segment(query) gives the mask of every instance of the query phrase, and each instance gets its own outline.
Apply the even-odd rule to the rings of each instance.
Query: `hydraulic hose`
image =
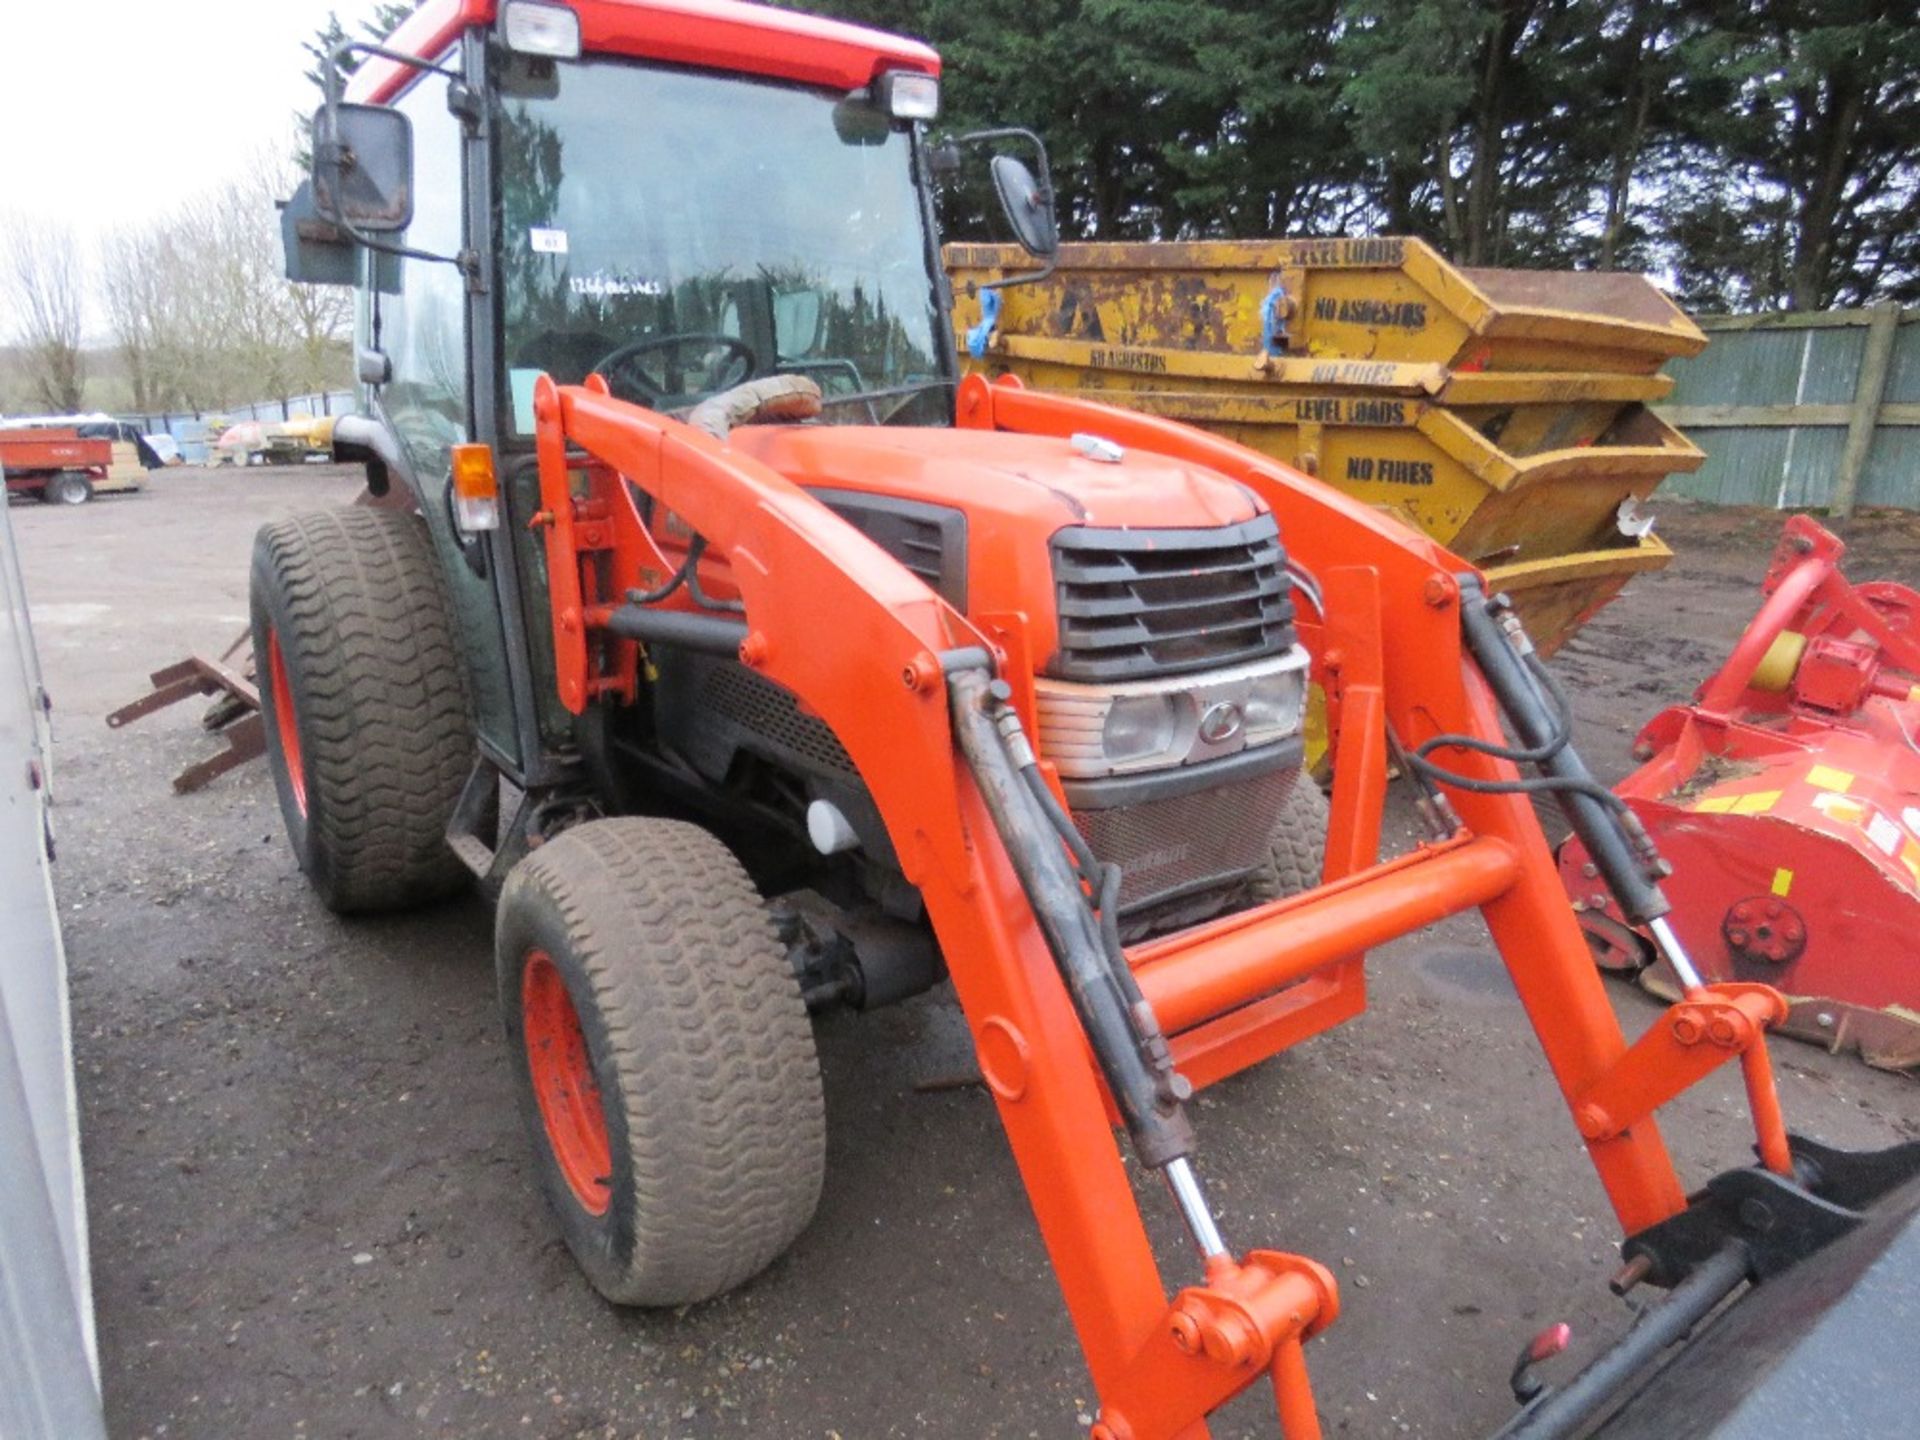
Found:
[[[1011,755],[1000,721],[1005,705],[1004,685],[976,668],[949,674],[948,685],[956,740],[991,815],[1142,1163],[1160,1170],[1192,1153],[1193,1133],[1171,1078],[1171,1068],[1154,1065],[1138,1030],[1129,993],[1109,959],[1107,940],[1055,825]]]
[[[1510,641],[1475,573],[1458,575],[1463,640],[1523,747],[1543,775],[1501,782],[1444,775],[1445,782],[1467,791],[1504,793],[1555,792],[1570,822],[1630,922],[1641,925],[1667,915],[1671,906],[1656,881],[1658,858],[1637,819],[1593,777],[1575,747],[1563,737],[1555,744],[1565,694],[1537,679],[1526,655]]]

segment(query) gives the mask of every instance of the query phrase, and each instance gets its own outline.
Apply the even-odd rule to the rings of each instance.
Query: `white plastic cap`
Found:
[[[843,813],[828,800],[815,800],[809,806],[807,812],[807,826],[810,840],[822,855],[833,855],[857,848],[860,844],[859,837]]]

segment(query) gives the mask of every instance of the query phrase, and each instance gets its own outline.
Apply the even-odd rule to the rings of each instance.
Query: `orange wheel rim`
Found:
[[[297,807],[303,817],[307,814],[308,804],[303,762],[296,717],[286,665],[276,628],[270,628],[268,635],[268,660],[276,726],[276,737]]]
[[[576,1201],[590,1214],[601,1215],[609,1208],[611,1189],[611,1155],[604,1109],[583,1030],[563,977],[546,951],[530,951],[522,973],[521,997],[523,1029],[532,1087],[550,1150]]]

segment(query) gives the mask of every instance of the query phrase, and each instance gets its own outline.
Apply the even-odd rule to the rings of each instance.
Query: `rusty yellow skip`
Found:
[[[983,317],[983,283],[1033,272],[1036,263],[1016,246],[950,245],[945,254],[969,368],[1185,420],[1251,445],[1398,515],[1483,567],[1513,597],[1541,648],[1551,651],[1635,575],[1659,568],[1671,557],[1638,508],[1667,474],[1697,468],[1703,454],[1645,407],[1671,390],[1661,364],[1704,348],[1705,335],[1647,280],[1628,274],[1457,269],[1417,240],[1391,238],[1066,245],[1052,273],[998,289],[997,315]]]

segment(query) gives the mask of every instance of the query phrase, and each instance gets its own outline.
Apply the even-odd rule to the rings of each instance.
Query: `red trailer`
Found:
[[[0,471],[4,471],[7,492],[34,495],[49,503],[80,504],[92,499],[96,485],[106,480],[112,460],[111,440],[83,438],[72,428],[0,428]]]

